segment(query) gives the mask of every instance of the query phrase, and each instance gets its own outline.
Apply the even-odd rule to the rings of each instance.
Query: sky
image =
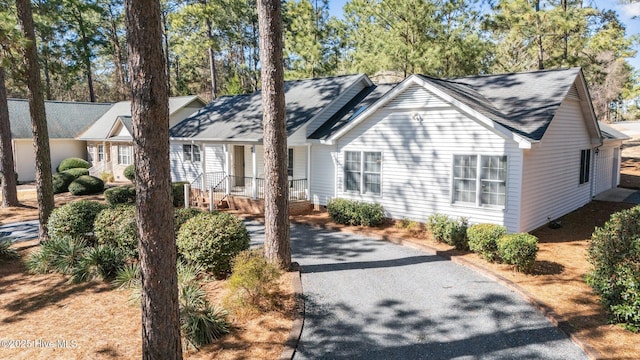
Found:
[[[615,10],[618,14],[621,21],[626,27],[627,35],[640,35],[640,2],[624,5],[619,4],[617,0],[591,0],[598,9],[608,9]],[[338,17],[342,18],[342,9],[347,0],[329,0],[329,14]],[[638,52],[634,58],[629,58],[628,61],[636,70],[640,70],[640,46],[636,45],[635,48]],[[638,19],[633,19],[634,16],[638,16]]]

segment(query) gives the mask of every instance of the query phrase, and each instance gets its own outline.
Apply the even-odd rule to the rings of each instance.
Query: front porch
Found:
[[[212,210],[220,208],[229,208],[235,210],[242,210],[247,213],[256,214],[264,213],[264,209],[265,179],[256,177],[244,177],[232,175],[228,175],[224,172],[215,172],[211,173],[203,173],[190,183],[190,206],[205,208]],[[292,204],[301,202],[309,204],[309,192],[307,179],[293,179],[289,181],[289,202]],[[308,207],[301,204],[291,206],[298,209]]]

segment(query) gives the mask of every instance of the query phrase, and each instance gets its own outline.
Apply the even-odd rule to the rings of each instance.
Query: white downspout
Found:
[[[251,145],[252,161],[252,195],[253,199],[257,199],[257,163],[256,154],[257,150],[255,145]]]
[[[306,198],[307,200],[311,200],[310,194],[311,180],[311,154],[312,144],[308,143],[310,144],[307,144],[307,176],[306,174],[307,182],[305,192]]]

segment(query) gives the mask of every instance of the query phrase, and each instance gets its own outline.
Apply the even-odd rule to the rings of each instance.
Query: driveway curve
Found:
[[[588,359],[583,351],[532,306],[509,289],[471,270],[438,256],[387,242],[354,234],[317,229],[304,225],[293,224],[291,228],[293,259],[301,265],[306,310],[302,335],[293,359],[564,359]],[[249,227],[254,242],[263,243],[262,227],[253,222]]]

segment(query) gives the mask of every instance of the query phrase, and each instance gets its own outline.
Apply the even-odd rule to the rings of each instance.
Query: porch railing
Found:
[[[112,162],[102,161],[93,166],[89,168],[89,173],[91,176],[100,177],[100,176],[103,172],[107,172],[111,173],[112,171]]]

